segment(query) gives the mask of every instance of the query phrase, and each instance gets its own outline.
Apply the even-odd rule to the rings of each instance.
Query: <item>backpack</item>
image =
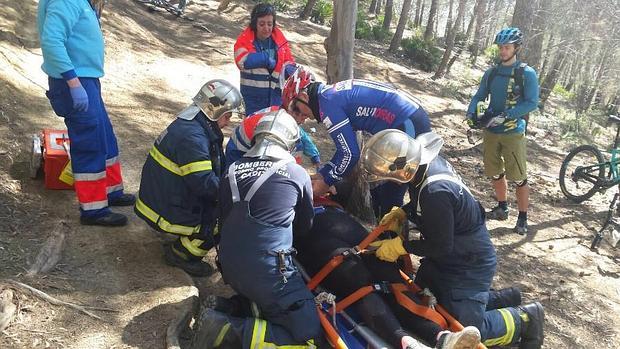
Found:
[[[520,94],[524,92],[524,71],[528,64],[521,62],[519,62],[518,66],[513,70],[511,75],[500,74],[498,72],[497,65],[492,67],[487,80],[487,90],[489,90],[492,82],[495,77],[499,74],[500,76],[505,76],[514,79],[515,85],[519,87]],[[522,117],[526,123],[526,129],[527,131],[527,126],[529,122],[529,114],[527,114]],[[510,83],[509,86],[510,89]]]

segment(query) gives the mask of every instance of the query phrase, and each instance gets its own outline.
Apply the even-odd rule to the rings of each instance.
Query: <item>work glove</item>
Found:
[[[73,107],[76,111],[85,112],[88,110],[89,103],[88,96],[84,88],[80,84],[79,86],[70,88],[70,92],[73,102]]]
[[[383,216],[379,224],[386,226],[386,230],[389,230],[398,233],[400,233],[407,219],[407,215],[405,211],[400,207],[394,206],[390,211]]]
[[[403,245],[403,240],[399,237],[394,238],[376,241],[370,244],[370,246],[376,248],[375,254],[378,259],[388,262],[395,262],[400,256],[408,254]]]
[[[478,127],[478,123],[474,114],[470,113],[469,112],[466,116],[466,121],[468,125],[471,129],[477,129]]]

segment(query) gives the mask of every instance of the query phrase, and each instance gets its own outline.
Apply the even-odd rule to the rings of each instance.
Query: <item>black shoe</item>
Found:
[[[190,256],[183,252],[178,250],[171,244],[164,245],[164,256],[168,265],[181,268],[187,273],[193,276],[200,277],[205,277],[212,274],[216,271],[209,263],[203,262],[201,258]]]
[[[132,206],[136,203],[136,199],[135,195],[131,194],[125,194],[127,193],[123,194],[119,197],[112,199],[108,202],[109,206]]]
[[[544,307],[538,302],[533,303],[518,307],[518,309],[528,315],[529,321],[527,322],[522,322],[521,338],[519,346],[519,349],[538,349],[542,347],[544,336]]]
[[[106,215],[99,217],[83,217],[85,216],[80,217],[80,223],[83,225],[96,225],[113,227],[116,226],[123,226],[127,224],[128,220],[126,216],[122,214],[118,213],[111,212]]]
[[[213,295],[208,295],[203,301],[203,306],[213,309],[222,313],[241,318],[252,317],[251,302],[246,297],[236,294],[229,298]]]
[[[508,219],[509,211],[507,208],[505,209],[501,207],[499,205],[495,207],[490,211],[486,212],[485,216],[486,220],[497,220],[501,221],[506,220]]]

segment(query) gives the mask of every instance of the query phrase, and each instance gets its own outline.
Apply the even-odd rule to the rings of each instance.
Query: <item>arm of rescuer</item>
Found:
[[[176,148],[176,157],[178,162],[178,166],[187,168],[187,173],[182,177],[188,188],[197,195],[211,201],[217,201],[218,197],[219,181],[219,177],[213,170],[213,165],[209,149],[211,142],[203,133],[196,132],[188,135],[182,141]]]
[[[313,197],[311,181],[307,172],[301,167],[295,164],[293,167],[297,167],[299,171],[295,171],[303,178],[300,194],[295,209],[295,217],[293,223],[293,230],[296,237],[302,237],[308,233],[311,229],[314,216]]]
[[[454,246],[454,210],[451,195],[446,192],[435,192],[431,195],[427,192],[422,194],[420,201],[420,206],[423,213],[423,222],[424,230],[422,233],[423,239],[418,240],[404,241],[399,237],[391,239],[381,240],[373,242],[370,246],[377,247],[375,254],[379,259],[390,262],[394,262],[402,255],[411,253],[419,256],[434,257],[452,253]],[[407,211],[414,210],[417,208],[408,204],[402,208]]]

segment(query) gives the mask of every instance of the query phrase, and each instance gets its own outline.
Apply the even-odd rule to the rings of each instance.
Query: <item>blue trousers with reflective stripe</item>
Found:
[[[118,147],[115,135],[101,96],[101,86],[98,78],[79,78],[82,85],[86,91],[89,99],[89,106],[87,111],[79,112],[73,109],[73,102],[66,82],[62,79],[49,78],[49,91],[46,93],[55,113],[63,118],[69,134],[72,168],[73,174],[97,174],[106,171],[106,160],[119,156]],[[80,210],[82,216],[95,217],[106,215],[110,212],[108,207],[89,210]],[[122,189],[108,193],[107,199],[113,199],[123,194]]]

